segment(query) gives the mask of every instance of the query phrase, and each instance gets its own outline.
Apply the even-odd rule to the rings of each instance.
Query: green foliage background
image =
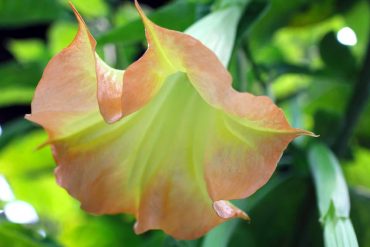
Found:
[[[9,114],[18,107],[28,109],[36,85],[48,60],[72,41],[77,29],[77,25],[66,0],[0,0],[0,30],[26,30],[32,26],[47,25],[46,38],[37,36],[25,39],[1,37],[12,58],[0,63],[0,124],[3,132],[0,138],[0,174],[6,178],[17,200],[26,201],[34,207],[40,218],[37,223],[22,225],[9,222],[1,210],[8,203],[0,200],[0,247],[47,246],[89,247],[94,246],[175,246],[203,247],[226,246],[325,246],[356,246],[349,224],[351,218],[359,246],[370,247],[370,103],[368,99],[370,90],[370,51],[369,47],[370,15],[370,2],[365,0],[303,0],[297,1],[275,0],[248,0],[238,27],[237,39],[229,68],[233,76],[235,89],[259,95],[268,95],[282,108],[293,126],[312,130],[321,136],[314,141],[307,138],[297,139],[291,144],[279,163],[277,171],[269,183],[250,198],[235,203],[246,210],[253,220],[249,223],[236,220],[230,221],[216,228],[202,238],[194,241],[178,241],[159,231],[152,231],[139,236],[133,233],[134,218],[126,215],[106,216],[95,216],[87,214],[80,209],[78,203],[56,184],[53,173],[55,165],[48,147],[35,150],[47,137],[42,130],[23,119],[23,114]],[[145,48],[144,30],[132,2],[113,0],[73,0],[74,4],[84,17],[98,42],[98,53],[113,67],[123,69],[137,59]],[[169,1],[154,9],[144,5],[153,21],[164,27],[181,31],[210,12],[224,8],[239,1],[185,0]],[[345,46],[338,42],[335,34],[346,25],[355,31],[358,41],[355,46]],[[348,190],[350,201],[338,203],[336,197],[344,198]],[[348,210],[351,206],[350,215],[340,213],[342,209]],[[40,230],[45,232],[47,236],[40,235]]]

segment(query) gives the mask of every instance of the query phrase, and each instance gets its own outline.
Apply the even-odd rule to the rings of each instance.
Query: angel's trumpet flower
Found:
[[[79,25],[79,31],[71,44],[49,62],[37,87],[32,103],[32,113],[26,118],[43,126],[49,135],[49,141],[57,165],[56,172],[57,182],[82,203],[82,208],[91,213],[102,214],[128,213],[136,216],[135,233],[141,233],[150,229],[162,229],[167,233],[179,239],[191,239],[199,237],[215,226],[231,218],[238,217],[248,219],[247,215],[227,200],[246,198],[267,182],[275,169],[283,151],[294,138],[300,135],[312,135],[312,133],[291,127],[284,116],[283,112],[266,97],[237,92],[231,86],[231,77],[215,53],[190,35],[162,28],[151,22],[136,3],[137,8],[145,26],[148,43],[148,49],[143,56],[124,71],[112,69],[101,60],[95,52],[96,43],[78,12],[74,9]]]

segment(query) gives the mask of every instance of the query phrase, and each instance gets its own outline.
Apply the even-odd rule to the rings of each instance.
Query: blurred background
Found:
[[[94,216],[81,211],[78,203],[56,184],[53,173],[55,165],[48,147],[37,150],[38,145],[47,139],[43,130],[23,118],[25,114],[30,113],[30,103],[36,86],[49,59],[69,44],[77,32],[77,23],[66,0],[0,0],[0,247],[27,246],[195,246],[324,246],[323,229],[325,218],[319,211],[312,171],[318,155],[310,150],[310,144],[302,137],[290,145],[279,163],[277,171],[269,183],[250,198],[237,203],[252,217],[251,223],[234,220],[224,224],[200,239],[192,241],[178,241],[160,231],[152,231],[139,236],[133,233],[134,218],[126,215],[104,216]],[[293,126],[311,130],[320,135],[319,140],[330,148],[331,161],[338,160],[348,186],[342,184],[342,190],[349,190],[351,209],[350,217],[360,246],[370,246],[370,103],[368,99],[370,90],[370,51],[369,47],[370,15],[370,0],[301,0],[297,1],[275,0],[249,0],[247,4],[238,28],[237,40],[229,67],[234,79],[233,86],[240,91],[247,91],[257,95],[268,95],[282,108]],[[98,42],[98,52],[107,63],[116,68],[123,69],[138,58],[145,50],[144,30],[131,1],[107,0],[73,0]],[[153,21],[166,28],[183,31],[193,23],[214,10],[219,1],[206,0],[142,1],[141,3]],[[332,186],[330,176],[324,177],[324,186]],[[316,184],[316,191],[324,190]]]

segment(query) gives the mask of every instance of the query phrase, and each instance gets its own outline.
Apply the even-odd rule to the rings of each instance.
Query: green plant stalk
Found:
[[[370,96],[370,42],[368,42],[365,58],[364,62],[357,81],[352,93],[352,95],[348,103],[346,113],[344,118],[342,122],[343,123],[337,137],[333,148],[336,154],[341,157],[344,156],[346,151],[348,147],[348,144],[361,115],[364,111]]]

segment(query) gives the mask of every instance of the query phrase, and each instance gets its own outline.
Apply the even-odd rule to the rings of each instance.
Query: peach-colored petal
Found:
[[[76,15],[80,23],[78,32],[72,44],[57,55],[49,62],[37,87],[32,103],[32,114],[27,116],[28,119],[38,123],[48,130],[51,138],[58,136],[68,135],[78,131],[84,127],[85,123],[83,123],[84,119],[98,109],[96,98],[95,69],[95,60],[92,51],[92,47],[95,47],[95,41],[88,32],[79,16],[80,15]]]
[[[118,120],[122,117],[123,113],[121,100],[122,92],[122,83],[124,72],[123,70],[117,70],[110,67],[103,61],[100,58],[97,54],[95,54],[96,60],[96,70],[98,85],[98,97],[97,97],[99,104],[101,114],[108,123],[112,123]]]
[[[215,226],[231,218],[237,217],[248,219],[247,215],[226,200],[244,198],[260,188],[271,176],[282,153],[292,139],[300,135],[313,135],[309,132],[292,128],[286,120],[282,111],[266,97],[257,97],[247,93],[236,92],[231,86],[231,77],[213,52],[191,36],[159,27],[146,18],[140,7],[136,3],[145,25],[149,48],[142,58],[133,64],[124,72],[109,68],[95,53],[95,42],[80,16],[76,13],[80,26],[78,34],[70,46],[53,58],[47,67],[36,91],[32,106],[32,113],[28,118],[44,126],[50,136],[49,143],[58,166],[55,172],[58,183],[81,202],[81,207],[92,213],[98,214],[123,212],[133,214],[137,219],[134,231],[141,233],[150,229],[161,229],[178,239],[193,239],[199,237]]]
[[[200,119],[193,120],[189,116],[198,103],[202,104],[200,109],[208,111],[207,106],[192,88],[184,75],[180,74],[168,78],[162,89],[148,105],[139,111],[111,125],[102,122],[88,129],[70,137],[54,141],[52,145],[58,166],[56,173],[59,184],[65,188],[80,201],[84,209],[95,214],[124,212],[134,214],[137,219],[134,231],[141,233],[150,229],[162,229],[167,233],[179,239],[193,239],[201,236],[215,226],[233,217],[246,217],[243,213],[234,208],[236,213],[227,217],[220,217],[213,207],[213,202],[208,193],[206,182],[203,177],[204,169],[201,163],[203,146],[193,145],[202,139],[202,135],[197,135],[197,131],[203,132],[205,125],[198,129]],[[188,104],[189,96],[193,97],[192,104]]]
[[[310,132],[293,128],[288,123],[282,111],[266,96],[254,96],[248,93],[241,93],[234,90],[231,85],[232,78],[214,53],[199,41],[189,35],[159,27],[148,19],[136,1],[136,6],[143,20],[145,26],[148,43],[148,50],[139,61],[130,66],[124,79],[124,87],[135,88],[135,92],[144,91],[149,87],[152,94],[144,93],[145,99],[140,93],[139,100],[135,100],[136,95],[132,95],[128,100],[125,96],[125,90],[123,99],[134,103],[135,107],[128,106],[129,112],[133,112],[148,103],[158,90],[163,84],[152,79],[153,75],[148,65],[156,61],[155,71],[160,71],[160,75],[167,76],[175,71],[180,71],[185,73],[194,87],[204,100],[213,108],[226,113],[223,129],[215,129],[205,153],[205,165],[206,171],[205,176],[210,194],[214,200],[243,198],[251,194],[267,182],[273,172],[282,153],[290,141],[300,135],[314,135]],[[232,169],[224,164],[228,163],[234,164]],[[230,134],[216,133],[222,131]],[[123,102],[123,109],[127,105]],[[209,126],[210,133],[213,126]]]
[[[103,116],[107,122],[112,122],[118,120],[122,114],[121,103],[122,81],[123,71],[113,69],[106,65],[98,56],[95,52],[96,43],[78,12],[71,6],[74,11],[79,24],[79,29],[75,38],[72,43],[49,62],[37,87],[32,103],[32,115],[25,116],[30,120],[40,124],[49,131],[50,138],[66,136],[76,133],[97,121],[101,118],[98,112],[99,106]]]
[[[228,201],[220,200],[221,201],[216,201],[213,203],[213,207],[216,212],[220,217],[224,219],[228,219],[237,217],[242,218],[245,220],[250,220],[249,216],[244,212],[240,210],[240,209],[236,207]]]
[[[169,69],[165,63],[158,57],[157,52],[154,48],[148,48],[144,56],[134,63],[125,71],[125,75],[123,79],[122,104],[122,107],[124,115],[128,115],[138,110],[151,100],[158,92],[166,78],[172,73],[176,72],[176,71]]]
[[[194,87],[207,103],[216,108],[245,119],[246,122],[251,122],[251,127],[258,128],[270,128],[285,131],[292,133],[310,134],[309,132],[300,130],[292,129],[286,120],[281,110],[273,104],[269,98],[264,96],[257,97],[247,93],[241,93],[234,90],[231,85],[232,80],[231,76],[214,53],[199,41],[189,35],[179,32],[166,29],[158,26],[152,22],[147,18],[137,2],[135,1],[138,10],[141,16],[146,29],[146,35],[148,42],[148,49],[141,59],[134,63],[126,70],[126,74],[124,78],[123,95],[123,108],[130,109],[125,113],[131,113],[148,103],[163,84],[158,78],[164,79],[169,75],[180,71],[186,73]],[[126,88],[128,92],[124,92]]]

